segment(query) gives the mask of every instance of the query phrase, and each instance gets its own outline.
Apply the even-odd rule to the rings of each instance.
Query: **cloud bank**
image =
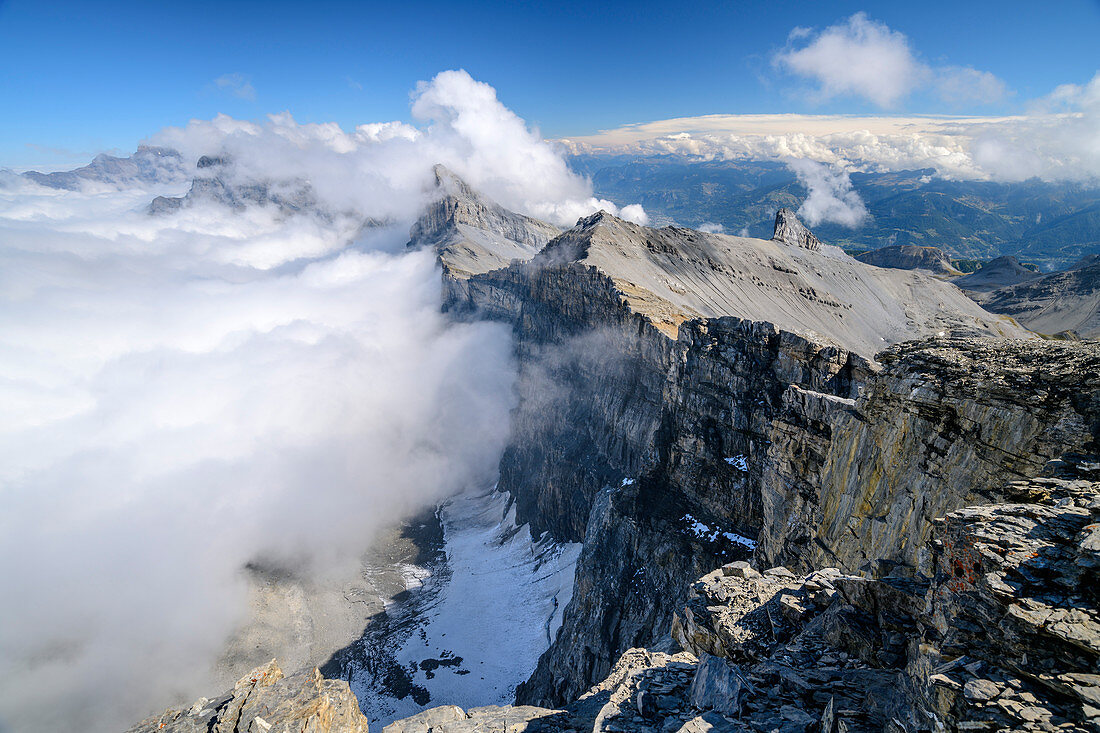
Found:
[[[155,135],[193,161],[201,155],[226,154],[233,162],[223,173],[233,183],[266,180],[308,185],[322,213],[290,213],[258,204],[239,211],[202,199],[167,216],[149,216],[145,208],[154,196],[184,193],[179,183],[62,191],[10,179],[0,194],[0,388],[0,477],[5,509],[0,515],[0,619],[0,730],[117,730],[170,703],[206,693],[211,664],[245,611],[245,563],[289,564],[315,574],[359,557],[377,527],[456,491],[491,480],[507,437],[514,390],[510,335],[500,325],[446,323],[439,314],[439,274],[432,252],[405,252],[408,226],[426,198],[432,164],[440,161],[504,204],[561,222],[611,204],[593,200],[588,182],[570,172],[561,157],[498,101],[492,89],[461,72],[447,72],[417,89],[413,111],[421,124],[379,123],[346,132],[334,125],[303,125],[284,114],[259,124],[222,117]]]
[[[1049,95],[1031,103],[1027,114],[1000,118],[964,117],[888,117],[825,115],[719,115],[656,121],[558,141],[573,154],[672,155],[704,160],[772,160],[809,159],[841,171],[889,171],[929,169],[945,179],[1019,181],[1033,178],[1094,183],[1100,180],[1100,72],[1086,83],[1061,85]]]
[[[1062,85],[1046,97],[1032,102],[1026,115],[999,117],[804,115],[714,115],[642,123],[558,141],[573,154],[673,155],[704,160],[768,160],[787,163],[810,192],[800,211],[809,219],[856,226],[866,218],[866,210],[848,181],[848,172],[930,169],[943,178],[1006,181],[1035,179],[1100,182],[1100,72],[1087,83]],[[925,64],[903,34],[861,12],[822,30],[796,26],[790,33],[785,47],[772,56],[773,67],[809,83],[798,94],[816,104],[842,97],[860,99],[886,109],[896,108],[916,92],[929,92],[950,106],[998,103],[1011,94],[1002,80],[990,73],[969,67]]]

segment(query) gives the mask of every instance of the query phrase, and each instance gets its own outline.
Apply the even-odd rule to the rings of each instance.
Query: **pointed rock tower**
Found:
[[[821,246],[821,242],[815,236],[797,217],[794,212],[787,208],[781,208],[777,213],[772,241],[798,246],[812,251],[816,250]]]

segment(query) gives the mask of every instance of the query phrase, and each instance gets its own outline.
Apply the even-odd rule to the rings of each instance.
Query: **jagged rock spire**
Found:
[[[816,250],[821,246],[821,242],[815,236],[797,217],[794,212],[787,208],[781,208],[777,213],[772,241],[798,246],[811,250]]]

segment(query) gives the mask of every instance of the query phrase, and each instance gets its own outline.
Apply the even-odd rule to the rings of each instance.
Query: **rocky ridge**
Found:
[[[1097,468],[1100,452],[1100,345],[991,337],[1026,333],[956,297],[960,291],[926,274],[868,267],[826,246],[725,237],[675,228],[649,229],[600,213],[555,237],[532,259],[445,282],[444,307],[457,317],[489,317],[512,323],[521,370],[513,439],[501,461],[500,487],[515,498],[517,519],[560,540],[584,540],[561,630],[510,708],[432,710],[396,724],[392,733],[479,730],[672,731],[1063,730],[1097,729]]]
[[[930,271],[937,276],[952,277],[962,274],[952,264],[945,252],[937,247],[910,245],[891,245],[867,251],[856,256],[859,261],[879,267],[911,270],[918,269]]]
[[[1045,478],[1014,482],[1002,490],[1013,503],[966,507],[939,518],[928,548],[935,558],[933,574],[918,580],[893,576],[867,578],[829,567],[800,576],[781,566],[762,571],[743,561],[726,564],[693,583],[686,605],[677,613],[671,631],[677,654],[636,648],[623,652],[607,677],[558,710],[520,706],[492,711],[495,719],[508,718],[510,730],[568,730],[618,733],[807,732],[986,730],[1017,731],[1100,731],[1100,600],[1096,592],[1100,560],[1100,484],[1093,478]],[[482,730],[458,713],[446,714],[461,724],[435,723],[445,711],[430,711],[391,726],[392,733]],[[1066,474],[1096,474],[1096,465],[1076,464]]]
[[[959,278],[954,281],[957,286],[966,291],[986,292],[1000,288],[1014,285],[1041,277],[1040,273],[1022,266],[1016,257],[1009,255],[996,258],[986,263],[978,270]]]
[[[521,366],[521,403],[514,416],[515,437],[501,461],[501,486],[515,495],[521,519],[560,538],[584,541],[574,595],[558,637],[516,697],[523,704],[560,707],[609,674],[616,660],[631,647],[659,648],[691,579],[754,548],[760,561],[808,570],[824,564],[873,575],[927,570],[927,537],[936,516],[989,497],[990,485],[1035,474],[1060,451],[1091,444],[1095,402],[1075,403],[1066,394],[1078,373],[1098,373],[1096,351],[1066,357],[1062,384],[1038,366],[1047,354],[1044,344],[976,339],[1013,327],[984,315],[970,316],[957,288],[922,273],[868,267],[830,248],[711,235],[669,227],[654,231],[600,212],[553,240],[534,259],[470,278],[447,294],[449,311],[512,322]],[[884,281],[922,289],[892,301],[910,308],[934,291],[943,311],[914,310],[890,324],[889,296],[871,300],[850,295],[853,281],[863,293]],[[1001,357],[1012,363],[1018,354],[1039,393],[1023,400],[1010,389],[983,391]],[[923,335],[934,337],[885,364],[870,359],[883,345]],[[980,378],[966,382],[964,370],[977,365]],[[759,322],[722,313],[760,314]],[[810,298],[803,283],[817,277]],[[873,342],[853,333],[881,333]],[[790,212],[778,222],[790,230]]]
[[[135,153],[124,158],[103,154],[97,155],[90,164],[72,170],[47,173],[28,171],[22,176],[40,185],[65,190],[77,190],[89,185],[107,185],[121,188],[128,185],[157,183],[182,182],[186,180],[187,169],[179,152],[169,148],[150,146],[139,146]]]
[[[1067,271],[1053,273],[975,295],[975,300],[988,310],[1010,316],[1030,329],[1042,334],[1093,339],[1100,338],[1100,257],[1092,256],[1083,260]]]
[[[240,210],[253,205],[277,207],[284,214],[307,212],[324,215],[308,182],[303,180],[273,181],[266,180],[242,182],[234,180],[232,158],[225,154],[212,156],[204,155],[196,163],[197,173],[187,194],[180,197],[157,196],[147,207],[147,212],[152,215],[167,215],[193,206],[200,201],[214,202],[232,209]]]
[[[509,211],[482,196],[443,166],[437,164],[433,169],[435,184],[431,195],[434,200],[410,230],[410,246],[431,247],[437,252],[444,272],[445,283],[505,266],[514,260],[527,261],[560,232],[558,228],[544,222]]]

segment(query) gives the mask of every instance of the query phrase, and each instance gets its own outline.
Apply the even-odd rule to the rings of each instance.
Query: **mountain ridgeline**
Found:
[[[734,560],[749,558],[758,570],[780,565],[803,574],[823,568],[906,587],[905,608],[920,606],[942,561],[941,519],[972,505],[995,505],[1018,498],[1014,483],[1090,465],[1100,446],[1100,349],[1094,344],[1041,342],[1007,318],[983,311],[951,284],[925,271],[869,267],[820,242],[786,211],[777,216],[772,241],[631,224],[602,212],[583,219],[529,259],[467,278],[449,276],[449,253],[440,251],[445,280],[444,307],[458,318],[495,318],[512,324],[521,368],[519,406],[514,415],[514,437],[501,462],[500,488],[514,495],[520,520],[563,539],[583,541],[573,598],[558,636],[516,698],[519,703],[582,711],[581,697],[611,674],[630,649],[674,652],[673,623],[692,593],[690,581]],[[963,693],[929,707],[916,691],[904,711],[907,724],[926,730],[983,717]],[[1021,684],[1053,700],[1049,713],[1083,720],[1085,692],[1067,706],[1046,684],[1030,678]],[[1083,674],[1100,652],[1096,615],[1085,615],[1087,651],[1060,662]],[[931,671],[907,677],[908,652],[898,649],[885,673],[927,692]],[[1020,662],[993,657],[977,668],[997,677]],[[815,725],[824,713],[820,694],[813,698]],[[925,662],[930,670],[954,658],[947,654]]]
[[[1100,344],[1039,338],[1013,318],[983,309],[940,272],[869,265],[818,239],[787,209],[771,214],[768,238],[730,236],[677,227],[650,228],[596,212],[565,231],[500,208],[447,171],[435,169],[437,199],[411,229],[409,247],[433,247],[443,270],[443,309],[457,320],[493,319],[511,326],[519,370],[511,441],[501,457],[498,488],[513,500],[516,522],[561,541],[582,542],[571,595],[559,629],[511,707],[437,707],[392,724],[388,733],[472,733],[491,730],[696,733],[738,731],[1100,730]],[[215,729],[226,718],[241,730],[339,729],[316,713],[343,708],[295,698],[303,688],[342,700],[347,691],[307,676],[287,693],[305,713],[296,723],[281,693],[265,708],[234,701],[258,682],[253,674],[215,704],[207,701],[145,721],[134,731]],[[1035,287],[1042,282],[1003,263],[972,282],[976,293]]]
[[[815,227],[816,234],[829,243],[859,249],[873,249],[891,245],[931,246],[945,250],[951,258],[991,259],[1005,254],[1042,264],[1045,270],[1063,269],[1085,256],[1100,253],[1100,190],[1095,181],[1082,183],[1031,180],[1018,182],[951,180],[939,177],[933,169],[891,172],[855,172],[850,175],[852,187],[866,205],[868,218],[855,229],[826,222]],[[770,236],[773,213],[782,206],[796,209],[806,199],[807,189],[784,163],[763,161],[703,161],[674,156],[586,155],[573,157],[571,165],[592,179],[597,195],[610,200],[640,202],[653,220],[698,227],[706,223],[764,239]]]

